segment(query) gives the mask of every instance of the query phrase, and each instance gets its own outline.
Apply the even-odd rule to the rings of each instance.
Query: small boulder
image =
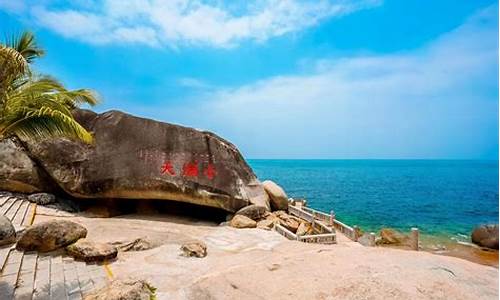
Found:
[[[251,205],[244,207],[235,213],[237,214],[235,215],[242,215],[256,221],[264,218],[267,216],[268,212],[266,208],[262,206],[252,205]]]
[[[288,209],[288,198],[286,194],[282,188],[272,181],[268,180],[267,180],[262,183],[262,184],[267,194],[269,195],[271,207],[272,210],[283,210],[287,211]]]
[[[231,221],[230,222],[230,226],[231,226],[235,228],[255,228],[257,224],[256,221],[253,220],[243,215],[235,215]]]
[[[206,244],[201,241],[197,240],[195,240],[183,244],[180,249],[182,250],[184,256],[189,257],[195,257],[202,258],[206,256],[207,254],[207,248]]]
[[[11,222],[6,216],[2,215],[0,215],[0,246],[11,244],[16,242],[16,232],[14,227]]]
[[[110,244],[93,242],[83,238],[65,248],[68,254],[77,260],[88,262],[101,262],[106,260],[110,260],[116,258],[118,252],[116,247]]]
[[[111,283],[88,294],[84,298],[84,300],[147,300],[156,299],[156,294],[155,296],[156,289],[144,280],[125,279],[123,280],[115,280],[111,282]]]
[[[399,232],[389,228],[382,228],[380,232],[381,239],[377,241],[380,244],[389,244],[400,245],[407,244],[409,240],[409,237]]]
[[[260,220],[262,221],[257,222],[257,228],[267,230],[271,230],[273,227],[275,223],[273,220],[268,218],[269,219]]]
[[[473,231],[471,235],[472,242],[482,247],[485,247],[491,249],[499,249],[499,228],[497,223],[492,225],[483,225],[476,227]]]
[[[75,242],[81,238],[85,238],[87,234],[86,228],[75,222],[64,220],[52,220],[28,227],[21,235],[16,246],[17,250],[46,252],[62,248]]]
[[[35,203],[41,205],[46,205],[54,203],[56,201],[56,197],[52,194],[46,193],[34,193],[36,194],[32,194],[27,197],[30,202]]]

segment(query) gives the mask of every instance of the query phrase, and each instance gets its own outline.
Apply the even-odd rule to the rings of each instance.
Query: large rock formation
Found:
[[[44,173],[31,159],[28,154],[17,139],[16,138],[0,140],[0,190],[4,190],[13,192],[32,193],[42,191],[49,191],[53,189],[47,181]]]
[[[157,199],[174,200],[219,208],[233,212],[251,203],[269,206],[266,194],[262,186],[235,146],[212,133],[136,117],[117,111],[111,111],[99,114],[86,110],[75,110],[75,120],[94,133],[95,145],[88,145],[62,138],[38,142],[24,141],[31,156],[66,193],[78,198],[99,198],[118,199],[122,198],[141,199]],[[23,156],[27,169],[32,171],[10,181],[19,185],[33,186],[32,191],[44,190],[36,184],[36,177],[30,160]],[[9,172],[0,166],[0,176],[11,176]],[[14,147],[7,141],[8,147]],[[12,164],[12,158],[6,159]],[[7,185],[4,189],[11,190]]]

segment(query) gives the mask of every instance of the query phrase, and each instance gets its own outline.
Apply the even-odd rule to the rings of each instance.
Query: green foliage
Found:
[[[57,80],[48,76],[35,76],[30,69],[30,63],[44,54],[43,50],[38,47],[34,35],[28,31],[17,37],[13,37],[0,46],[0,139],[11,135],[15,135],[24,138],[38,140],[55,137],[64,137],[81,140],[88,143],[92,142],[92,135],[74,120],[70,110],[84,104],[94,105],[98,103],[97,97],[93,91],[85,89],[68,90]]]

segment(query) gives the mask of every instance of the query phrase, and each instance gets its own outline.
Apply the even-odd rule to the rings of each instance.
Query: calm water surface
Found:
[[[290,197],[302,197],[308,199],[308,206],[328,212],[333,209],[339,219],[351,225],[357,224],[365,230],[376,231],[383,227],[391,227],[406,231],[415,226],[420,228],[422,234],[450,239],[467,240],[473,226],[484,223],[498,223],[498,175],[498,161],[412,160],[248,160],[260,180],[270,179],[280,184],[286,191]]]

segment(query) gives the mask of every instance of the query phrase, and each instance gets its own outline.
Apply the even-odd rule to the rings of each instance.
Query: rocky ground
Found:
[[[306,244],[287,240],[275,232],[259,229],[239,229],[186,217],[163,215],[129,215],[107,219],[87,217],[65,213],[58,214],[54,209],[39,207],[34,224],[51,219],[69,219],[82,225],[88,229],[87,240],[98,242],[133,241],[142,237],[150,250],[119,252],[116,260],[109,265],[114,279],[129,278],[145,280],[155,287],[158,299],[406,299],[498,299],[498,269],[477,264],[457,258],[435,255],[428,253],[376,247],[364,247],[341,236],[337,245]],[[193,240],[203,241],[207,248],[207,255],[201,258],[183,255],[180,245]]]

